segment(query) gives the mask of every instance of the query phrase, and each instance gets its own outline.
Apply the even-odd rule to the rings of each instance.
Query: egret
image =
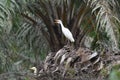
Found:
[[[29,68],[35,72],[33,72],[35,76],[36,74],[37,76],[37,68],[35,67],[31,67],[33,68]]]
[[[57,20],[56,18],[55,23],[56,23],[60,24],[62,31],[62,32],[66,38],[70,40],[71,42],[75,42],[75,41],[72,34],[68,28],[65,28],[61,20]]]
[[[35,72],[33,72],[35,76],[40,76],[41,74],[42,72],[43,74],[43,70],[42,68],[39,72],[38,69],[35,67],[31,67],[33,68],[29,68],[34,71]]]

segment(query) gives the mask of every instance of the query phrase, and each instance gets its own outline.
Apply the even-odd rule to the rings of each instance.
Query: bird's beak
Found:
[[[33,68],[28,68],[31,70],[33,70]]]
[[[32,67],[28,69],[33,70],[35,69]]]
[[[58,20],[56,18],[54,23],[58,23]]]

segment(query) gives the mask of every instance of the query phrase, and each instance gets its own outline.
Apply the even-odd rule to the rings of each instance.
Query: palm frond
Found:
[[[115,31],[118,30],[118,26],[117,28],[116,25],[113,21],[113,17],[116,17],[117,19],[117,15],[115,14],[119,14],[113,10],[116,9],[116,4],[117,6],[116,1],[116,0],[109,1],[107,0],[106,1],[102,0],[93,0],[93,1],[89,0],[89,3],[91,1],[90,6],[92,7],[92,11],[93,15],[97,16],[96,17],[96,20],[97,24],[96,31],[102,31],[104,28],[106,33],[107,31],[107,34],[110,38],[111,43],[112,47],[113,48],[117,48],[118,50],[118,44],[119,38],[118,34],[119,36],[119,31]]]

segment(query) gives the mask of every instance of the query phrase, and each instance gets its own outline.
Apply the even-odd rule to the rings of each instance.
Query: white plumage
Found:
[[[54,22],[60,24],[62,31],[62,32],[66,38],[70,40],[71,42],[75,42],[75,41],[72,34],[68,28],[65,28],[61,20],[54,20],[57,22]]]
[[[35,67],[31,67],[33,68],[29,68],[35,72],[33,72],[35,76],[36,74],[37,76],[37,68]]]

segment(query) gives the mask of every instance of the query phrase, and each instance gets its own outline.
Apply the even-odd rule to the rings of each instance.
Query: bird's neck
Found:
[[[34,75],[37,75],[37,67],[34,71]]]
[[[63,24],[64,23],[60,23],[61,28],[64,29],[65,28]]]

